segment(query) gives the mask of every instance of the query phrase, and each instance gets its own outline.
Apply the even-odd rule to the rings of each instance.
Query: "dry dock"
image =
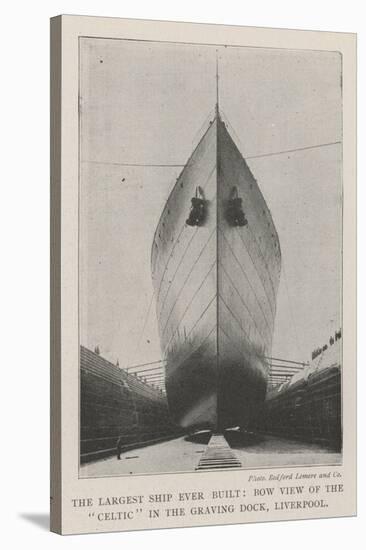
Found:
[[[208,435],[196,438],[183,437],[133,450],[122,454],[120,460],[115,456],[94,462],[82,465],[80,471],[80,477],[99,477],[132,474],[178,472],[194,472],[207,449]],[[242,468],[255,468],[324,465],[335,465],[341,463],[341,454],[315,444],[300,442],[267,435],[253,434],[248,434],[240,440],[235,436],[230,439],[230,447],[236,457],[240,462]]]

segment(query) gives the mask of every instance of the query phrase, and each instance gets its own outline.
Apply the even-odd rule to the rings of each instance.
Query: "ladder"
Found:
[[[242,467],[241,463],[237,458],[222,434],[213,434],[210,439],[205,452],[202,456],[195,470],[202,470],[229,469]]]

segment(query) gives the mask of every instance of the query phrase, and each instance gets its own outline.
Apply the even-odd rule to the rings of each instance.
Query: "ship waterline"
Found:
[[[235,426],[245,427],[265,398],[269,366],[266,359],[271,353],[277,294],[281,265],[281,255],[278,237],[269,209],[255,179],[217,111],[216,115],[182,171],[167,201],[155,232],[151,258],[158,324],[162,350],[166,361],[165,382],[170,413],[177,424],[185,428],[208,428],[216,431]]]

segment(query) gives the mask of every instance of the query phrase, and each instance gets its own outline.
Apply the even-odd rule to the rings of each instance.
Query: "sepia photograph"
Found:
[[[337,51],[290,49],[91,37],[79,37],[79,434],[79,479],[145,474],[219,471],[273,468],[342,464],[342,198],[342,54]]]

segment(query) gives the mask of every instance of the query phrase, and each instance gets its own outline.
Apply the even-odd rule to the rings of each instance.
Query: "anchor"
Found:
[[[188,219],[186,220],[186,224],[190,226],[199,226],[203,225],[206,219],[207,213],[207,201],[205,200],[202,188],[199,185],[196,189],[196,194],[191,200],[191,208]]]
[[[248,222],[242,209],[242,199],[238,195],[237,187],[235,186],[231,189],[231,194],[228,203],[226,211],[226,219],[228,223],[232,226],[239,226],[241,227],[247,225]]]

